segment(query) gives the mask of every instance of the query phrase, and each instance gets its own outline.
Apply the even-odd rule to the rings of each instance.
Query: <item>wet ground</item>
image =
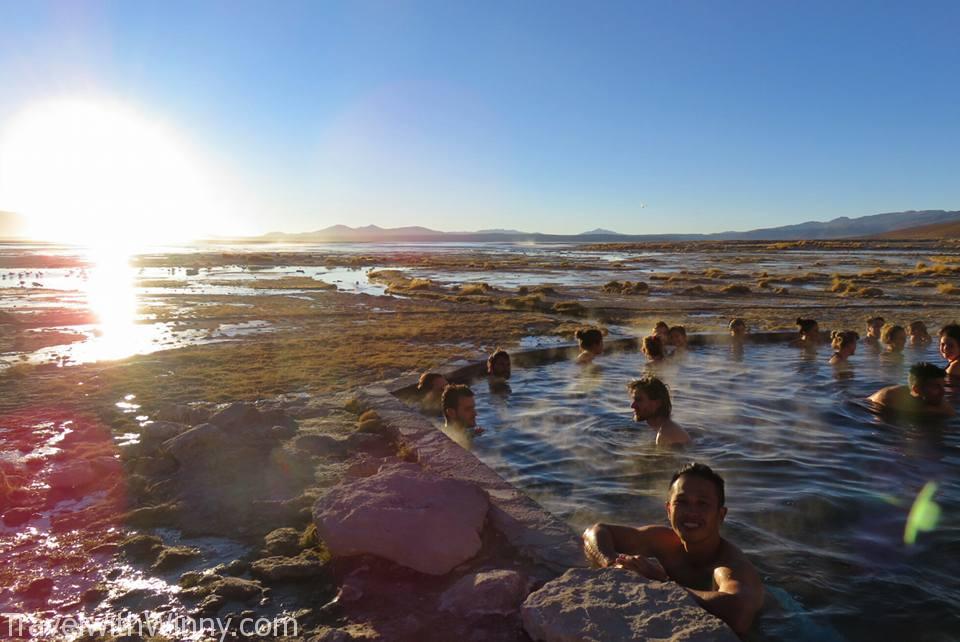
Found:
[[[754,329],[790,329],[798,315],[819,318],[822,328],[862,328],[865,317],[879,313],[902,324],[920,318],[933,330],[954,317],[960,289],[960,251],[953,243],[661,244],[647,246],[397,245],[251,246],[168,248],[131,257],[99,256],[73,248],[0,244],[0,435],[4,454],[0,462],[17,489],[0,530],[4,608],[39,614],[77,612],[89,590],[112,591],[101,614],[122,613],[117,591],[144,588],[139,597],[177,614],[175,577],[132,566],[110,566],[116,543],[129,532],[117,515],[129,489],[119,481],[117,451],[161,403],[254,400],[285,393],[321,394],[346,393],[360,385],[432,367],[456,358],[476,359],[498,346],[514,349],[569,343],[576,326],[599,325],[614,335],[644,335],[659,318],[692,331],[721,331],[732,316],[744,317]],[[204,569],[236,553],[230,540],[190,541],[204,553]],[[74,474],[94,474],[82,498],[50,481]],[[165,544],[179,544],[177,531],[161,531]],[[118,573],[106,588],[98,587],[108,573]],[[646,286],[624,288],[625,281]]]

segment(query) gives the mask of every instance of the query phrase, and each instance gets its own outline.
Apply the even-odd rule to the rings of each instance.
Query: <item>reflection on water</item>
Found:
[[[630,524],[665,523],[663,503],[671,474],[683,463],[694,458],[714,466],[726,478],[729,511],[725,533],[751,556],[771,590],[770,608],[760,620],[758,640],[880,639],[948,640],[960,629],[960,548],[960,429],[960,419],[892,425],[873,414],[865,398],[883,386],[905,382],[909,365],[922,359],[939,362],[935,347],[908,348],[902,361],[867,351],[853,356],[842,376],[827,362],[831,351],[825,347],[812,355],[784,345],[747,345],[733,359],[729,346],[691,349],[682,361],[670,360],[652,368],[671,387],[675,419],[694,436],[695,444],[686,451],[665,452],[655,449],[653,430],[633,422],[625,383],[649,368],[638,353],[608,354],[587,370],[566,361],[513,371],[510,396],[491,395],[481,381],[476,386],[478,422],[488,430],[471,443],[475,454],[579,530],[597,520]]]
[[[89,250],[89,259],[92,266],[84,288],[89,308],[99,323],[96,338],[87,345],[87,360],[94,361],[119,359],[135,354],[143,349],[144,333],[137,333],[137,297],[134,288],[135,273],[130,264],[130,255],[118,248],[99,248]]]

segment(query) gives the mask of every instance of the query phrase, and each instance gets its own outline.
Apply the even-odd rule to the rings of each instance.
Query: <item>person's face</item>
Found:
[[[466,428],[474,428],[476,425],[476,415],[477,417],[475,397],[471,396],[461,397],[458,401],[457,407],[450,412],[451,417],[449,418]]]
[[[685,347],[687,342],[686,338],[684,334],[678,331],[669,331],[669,340],[671,345],[678,347]]]
[[[731,329],[731,335],[735,337],[744,337],[746,330],[746,326],[743,324],[735,324]]]
[[[683,475],[673,485],[666,506],[669,523],[680,539],[686,543],[693,543],[706,540],[719,534],[719,529],[728,509],[719,505],[719,495],[716,485],[711,481],[690,475]]]
[[[942,378],[927,381],[917,385],[913,386],[912,390],[921,400],[925,405],[932,406],[937,406],[942,404],[945,394],[945,382]]]
[[[651,400],[644,391],[637,389],[634,394],[631,406],[634,412],[634,421],[641,422],[655,416],[660,408],[661,402],[658,400]]]
[[[873,336],[879,336],[883,326],[884,321],[876,321],[872,323],[868,323],[867,327],[868,335]]]
[[[902,351],[906,343],[907,336],[905,331],[899,330],[892,334],[891,339],[891,347],[896,351]]]
[[[660,337],[664,340],[668,340],[669,331],[668,327],[663,326],[659,325],[654,328],[653,334]]]
[[[947,336],[942,336],[940,339],[940,354],[948,361],[952,362],[960,358],[960,345],[954,338]]]
[[[492,362],[489,374],[503,378],[509,378],[511,373],[511,363],[510,358],[507,354],[502,356],[498,357]]]

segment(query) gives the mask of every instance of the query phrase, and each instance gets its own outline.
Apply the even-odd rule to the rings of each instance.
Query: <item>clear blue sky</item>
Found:
[[[246,186],[256,201],[255,231],[304,231],[335,224],[422,225],[436,229],[514,228],[565,234],[602,226],[628,233],[723,231],[910,209],[960,209],[960,2],[665,2],[456,1],[412,2],[44,2],[0,0],[0,124],[36,100],[87,92],[128,101],[186,134]]]

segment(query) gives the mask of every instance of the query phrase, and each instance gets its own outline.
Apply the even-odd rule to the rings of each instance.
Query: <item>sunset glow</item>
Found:
[[[138,247],[148,244],[189,240],[213,233],[232,233],[230,192],[222,178],[217,177],[181,135],[163,123],[147,117],[125,105],[107,100],[65,99],[37,103],[24,108],[0,133],[0,203],[26,217],[29,237],[105,247]]]

